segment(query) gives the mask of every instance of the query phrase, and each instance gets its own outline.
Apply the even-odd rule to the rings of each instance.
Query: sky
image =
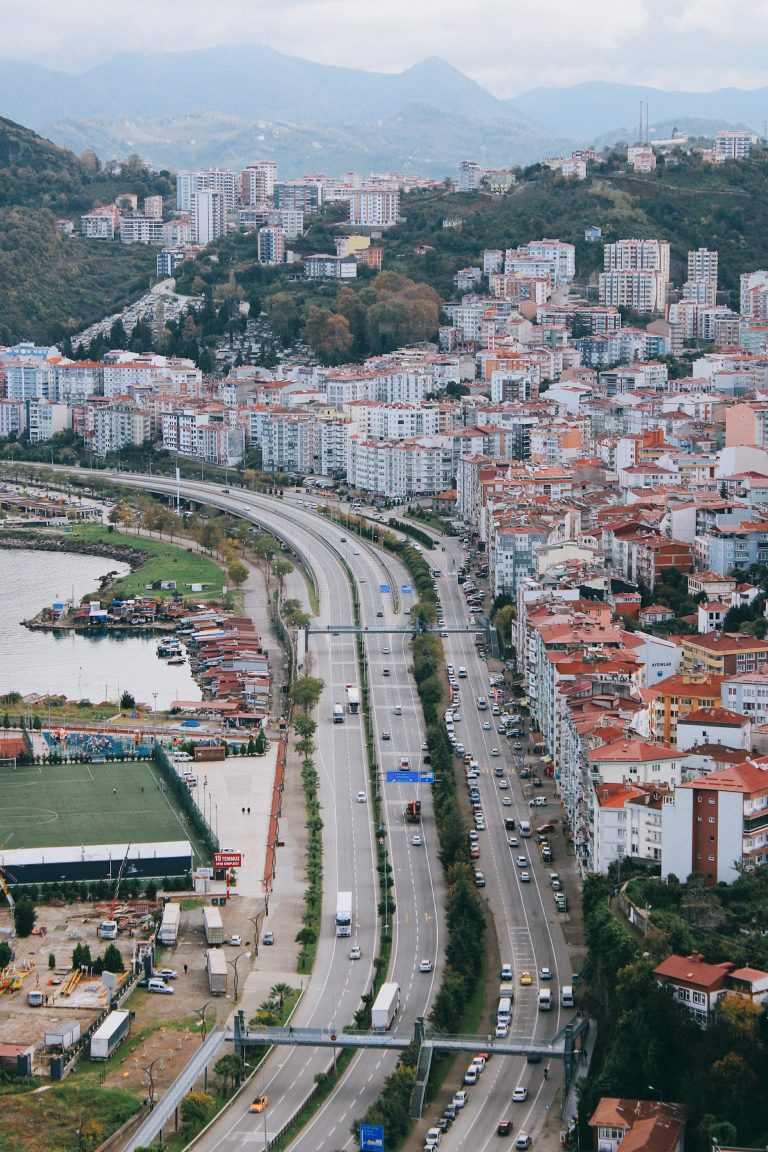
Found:
[[[440,56],[501,99],[540,85],[560,86],[593,79],[646,84],[665,89],[708,90],[727,86],[753,88],[768,84],[768,0],[305,0],[136,0],[116,8],[91,0],[0,0],[0,54],[77,73],[120,52],[180,51],[229,44],[263,43],[278,51],[327,64],[346,65],[375,71],[400,72],[428,56]]]

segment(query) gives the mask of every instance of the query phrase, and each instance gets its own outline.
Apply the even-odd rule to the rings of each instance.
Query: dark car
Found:
[[[504,1120],[499,1122],[497,1129],[497,1135],[502,1136],[509,1136],[513,1130],[513,1126],[511,1120]]]
[[[537,1064],[541,1062],[542,1058],[541,1054],[536,1052],[532,1052],[527,1055],[527,1064]]]
[[[538,777],[534,775],[532,782],[534,787],[542,787],[544,782]]]

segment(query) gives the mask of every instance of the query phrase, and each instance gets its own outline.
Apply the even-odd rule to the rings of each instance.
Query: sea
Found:
[[[157,638],[31,631],[20,624],[58,601],[79,603],[84,595],[98,590],[100,577],[108,571],[128,573],[128,566],[104,557],[34,551],[0,550],[0,695],[13,691],[21,693],[62,694],[73,700],[89,699],[93,704],[105,700],[118,701],[125,689],[148,708],[167,709],[175,699],[199,700],[202,695],[187,666],[170,666],[156,655]]]

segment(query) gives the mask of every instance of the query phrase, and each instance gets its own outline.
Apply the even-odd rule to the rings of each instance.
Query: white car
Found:
[[[502,800],[502,805],[506,807],[512,806],[512,799],[508,796],[504,796]]]
[[[456,1109],[463,1109],[467,1102],[467,1093],[463,1090],[459,1090],[454,1095],[452,1102]]]
[[[527,868],[528,864],[527,857],[520,855],[516,859],[516,863],[517,867],[522,869]]]
[[[513,969],[512,965],[508,963],[501,964],[500,973],[500,977],[502,981],[510,981],[513,977]]]
[[[508,1024],[503,1023],[501,1024],[497,1024],[495,1030],[495,1037],[500,1039],[502,1038],[506,1038],[508,1034],[509,1028]]]
[[[482,729],[485,731],[490,731],[492,727],[490,723],[491,722],[485,721],[482,725]]]
[[[512,1096],[512,1102],[526,1102],[528,1095],[528,1089],[523,1086],[517,1086],[514,1090]]]
[[[366,795],[364,791],[359,791],[356,798],[358,803],[366,803],[367,799]]]
[[[241,937],[238,933],[230,936],[228,943],[231,946],[239,947],[242,943]]]
[[[425,959],[420,961],[419,970],[420,973],[430,973],[432,970],[432,963],[429,959]]]
[[[389,655],[390,653],[390,648],[386,645],[382,650],[382,654]]]
[[[416,834],[412,838],[411,842],[413,846],[422,846],[423,840],[420,835]]]
[[[490,751],[490,756],[493,757],[497,757],[501,754],[497,748],[492,748]]]
[[[360,946],[355,945],[350,949],[349,954],[349,960],[357,960],[361,959],[361,950]]]
[[[398,716],[402,716],[402,708],[399,704],[394,707],[393,711],[394,715]]]
[[[509,781],[505,778],[499,780],[498,785],[499,789],[504,790],[509,789]]]

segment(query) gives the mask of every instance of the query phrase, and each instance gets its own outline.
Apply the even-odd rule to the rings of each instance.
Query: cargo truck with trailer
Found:
[[[204,927],[207,943],[211,946],[217,946],[224,944],[224,933],[223,924],[220,912],[217,907],[207,906],[203,908]]]
[[[161,922],[157,937],[158,943],[166,945],[174,945],[177,943],[180,920],[181,909],[179,904],[170,902],[165,905]]]
[[[131,1014],[127,1011],[112,1011],[97,1030],[92,1034],[90,1042],[90,1060],[107,1060],[129,1032]]]
[[[371,1026],[373,1031],[385,1031],[390,1028],[400,1007],[400,987],[396,982],[383,983],[371,1010]]]
[[[335,929],[337,937],[349,937],[351,933],[353,896],[351,891],[340,891],[337,895],[337,906],[335,923],[336,927]]]
[[[206,965],[208,976],[210,994],[217,995],[227,994],[227,987],[228,969],[226,956],[223,952],[215,948],[209,948],[206,953]]]
[[[346,684],[346,695],[347,709],[350,714],[358,714],[359,710],[359,693],[357,687],[352,684]]]

